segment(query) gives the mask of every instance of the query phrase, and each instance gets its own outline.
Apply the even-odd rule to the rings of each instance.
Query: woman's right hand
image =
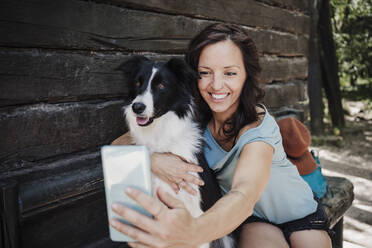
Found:
[[[181,158],[173,154],[167,153],[153,153],[151,156],[151,169],[154,174],[164,181],[169,184],[176,193],[182,188],[191,194],[196,194],[197,192],[192,188],[190,184],[195,184],[201,186],[205,184],[200,178],[189,173],[190,172],[202,172],[203,170],[200,166],[183,161]]]

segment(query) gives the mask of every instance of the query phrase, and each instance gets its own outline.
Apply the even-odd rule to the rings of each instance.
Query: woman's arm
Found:
[[[273,148],[269,145],[263,142],[256,142],[245,145],[242,151],[233,178],[231,191],[226,195],[216,202],[216,204],[198,218],[192,218],[180,201],[161,191],[158,192],[159,198],[164,204],[160,203],[154,199],[138,191],[131,191],[128,195],[138,202],[155,217],[153,219],[149,218],[125,207],[121,206],[117,206],[114,210],[125,219],[137,226],[139,229],[114,221],[110,223],[120,231],[139,241],[137,244],[130,244],[134,247],[139,244],[151,247],[170,246],[189,247],[192,245],[198,245],[212,241],[229,233],[237,227],[249,216],[253,213],[253,207],[260,197],[269,179],[271,162],[273,154]]]
[[[205,184],[201,179],[190,174],[189,172],[202,172],[203,170],[200,166],[193,164],[188,163],[184,161],[179,157],[175,155],[168,153],[152,153],[150,159],[151,167],[151,171],[160,178],[171,186],[175,192],[179,191],[181,187],[189,193],[192,194],[198,193],[189,185],[190,183],[195,184],[201,186]],[[110,145],[130,145],[134,144],[129,131],[113,141]],[[186,183],[179,183],[184,182]]]
[[[240,155],[233,177],[231,190],[223,197],[208,211],[196,220],[199,230],[205,230],[201,236],[201,242],[205,242],[219,238],[233,231],[249,216],[253,213],[254,206],[259,199],[268,181],[270,174],[270,170],[273,153],[273,148],[265,142],[254,142],[244,146]],[[213,226],[213,232],[209,231],[211,226]]]

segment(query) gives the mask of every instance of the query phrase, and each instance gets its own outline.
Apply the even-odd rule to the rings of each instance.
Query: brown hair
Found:
[[[261,71],[258,54],[255,44],[253,41],[240,26],[233,24],[216,23],[208,26],[204,29],[191,40],[185,57],[186,61],[197,72],[200,55],[203,49],[207,46],[221,41],[230,40],[239,47],[243,56],[243,60],[247,76],[241,93],[239,105],[237,110],[230,118],[226,120],[223,126],[223,133],[226,137],[226,141],[236,138],[240,130],[246,125],[254,122],[258,120],[258,114],[256,110],[256,105],[263,100],[264,94],[264,90],[260,87],[258,78]],[[208,123],[213,115],[209,107],[201,96],[196,81],[193,86],[196,103],[199,120],[204,128]]]

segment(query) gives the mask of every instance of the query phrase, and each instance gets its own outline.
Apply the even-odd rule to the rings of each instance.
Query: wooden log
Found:
[[[21,185],[20,197],[21,197],[23,203],[22,208],[22,216],[26,218],[34,216],[40,213],[48,212],[56,208],[62,208],[66,205],[85,197],[93,192],[102,193],[103,189],[102,169],[99,161],[99,166],[94,166],[97,168],[86,168],[77,170],[73,170],[50,177],[42,178],[38,180],[25,183]]]
[[[0,50],[0,93],[0,106],[45,102],[52,103],[72,101],[89,100],[110,99],[120,97],[126,98],[127,92],[126,80],[120,71],[115,71],[118,66],[132,55],[119,52],[112,53],[110,52],[83,52],[79,53],[68,51],[53,51],[33,49],[18,49],[16,50]],[[184,58],[180,56],[154,54],[147,54],[146,57],[156,61],[166,61],[174,57]]]
[[[262,67],[262,72],[261,81],[265,83],[269,83],[275,81],[287,81],[297,79],[301,79],[303,80],[307,78],[307,70],[308,65],[306,57],[290,58],[292,59],[286,58],[280,58],[273,56],[264,56],[260,58],[260,63]]]
[[[45,248],[49,247],[58,248],[63,248],[67,247],[74,248],[79,248],[85,245],[104,238],[108,236],[108,225],[105,200],[103,191],[100,193],[94,193],[89,194],[75,202],[66,205],[62,208],[55,209],[51,211],[38,214],[31,217],[22,219],[21,224],[22,241],[23,247],[32,248]]]
[[[123,100],[114,100],[103,102],[95,102],[91,101],[54,104],[46,104],[42,103],[28,106],[3,108],[0,114],[0,136],[3,137],[0,146],[0,163],[2,164],[1,171],[14,170],[25,168],[32,166],[32,162],[54,156],[81,151],[88,149],[93,149],[101,145],[109,143],[125,131],[125,124],[121,108],[123,104]]]
[[[12,208],[20,211],[19,218],[14,221],[21,223],[21,230],[22,234],[19,240],[28,247],[81,247],[87,244],[94,243],[108,236],[108,228],[100,156],[98,152],[90,152],[77,155],[69,155],[56,161],[46,162],[40,162],[36,167],[0,174],[0,178],[8,180],[15,180],[21,183],[19,193],[15,198],[17,205]],[[106,241],[105,245],[111,245],[114,243]],[[44,234],[35,237],[35,232]],[[22,203],[18,207],[18,202]]]
[[[180,0],[176,1],[156,0],[147,1],[135,0],[106,0],[105,3],[113,3],[122,6],[136,9],[153,11],[154,10],[159,12],[166,13],[189,16],[196,18],[209,19],[218,21],[234,23],[244,25],[270,29],[282,30],[286,32],[301,34],[308,34],[310,20],[308,16],[298,12],[292,12],[285,9],[266,5],[253,0],[239,1],[232,1],[228,2],[223,0],[200,0],[192,1]]]
[[[330,221],[332,227],[341,219],[346,211],[351,205],[354,199],[353,185],[348,179],[340,177],[325,177],[328,185],[327,192],[325,196],[321,200],[321,201],[325,208],[325,210]]]
[[[3,18],[0,22],[0,46],[11,47],[32,47],[97,50],[149,51],[167,53],[184,53],[191,38],[204,27],[213,22],[176,15],[168,15],[144,11],[131,10],[119,7],[83,1],[59,0],[52,3],[45,0],[16,2],[8,0],[0,1],[0,14]],[[248,32],[256,42],[258,48],[262,53],[279,54],[285,56],[296,56],[307,55],[307,35],[296,35],[268,30],[259,30],[252,28],[247,28]]]
[[[126,95],[126,90],[125,83],[122,76],[119,71],[115,71],[120,62],[125,60],[127,56],[120,53],[116,54],[106,54],[94,52],[80,53],[34,50],[0,50],[0,88],[5,90],[0,90],[0,106],[32,103],[44,101],[52,102],[85,100],[90,99],[107,99],[116,97]]]
[[[13,170],[2,170],[0,173],[0,177],[5,180],[15,180],[19,182],[26,183],[37,180],[57,175],[67,171],[71,171],[86,168],[94,168],[100,162],[100,158],[97,154],[97,147],[83,151],[70,154],[66,154],[48,159],[44,159],[39,161],[27,161],[28,163],[22,168],[17,168]]]
[[[0,90],[0,106],[46,102],[51,103],[95,99],[107,99],[119,97],[124,97],[127,93],[126,82],[121,73],[115,70],[120,63],[128,58],[129,55],[121,53],[112,53],[92,52],[80,53],[65,51],[48,51],[32,49],[23,49],[19,50],[0,50]],[[305,57],[295,58],[280,58],[273,56],[264,56],[259,59],[263,69],[261,80],[266,83],[274,81],[285,81],[297,79],[303,79],[307,77],[307,61]],[[175,56],[169,55],[151,54],[146,57],[159,61],[167,60]]]
[[[307,0],[256,0],[270,5],[282,7],[290,9],[296,9],[301,11],[305,13],[307,13],[309,6],[309,1]]]
[[[31,217],[42,212],[46,212],[52,209],[63,207],[68,203],[75,201],[90,192],[101,192],[103,187],[102,171],[100,153],[96,151],[80,154],[66,155],[54,161],[43,162],[35,162],[33,167],[1,174],[1,176],[9,180],[15,180],[20,182],[20,188],[19,195],[22,201],[21,209],[21,215],[25,218]]]
[[[274,31],[266,31],[250,28],[245,28],[248,34],[255,42],[260,53],[274,54],[282,56],[307,56],[308,50],[308,36],[298,36],[286,33]]]
[[[267,106],[271,108],[278,108],[284,106],[296,105],[299,101],[303,101],[307,99],[306,88],[306,81],[294,81],[292,82],[269,84],[265,86],[265,97],[264,101]]]

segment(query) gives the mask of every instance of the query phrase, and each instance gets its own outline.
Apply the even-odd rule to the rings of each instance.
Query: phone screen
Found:
[[[149,155],[148,149],[144,146],[103,146],[101,149],[101,154],[105,189],[107,209],[108,219],[115,218],[125,223],[130,224],[111,210],[111,205],[114,203],[122,204],[146,215],[151,216],[150,214],[134,201],[127,196],[124,192],[125,188],[129,186],[136,188],[150,195],[151,195],[151,177]],[[116,241],[121,241],[125,242],[134,241],[129,237],[119,232],[115,229],[109,226],[110,236],[111,240]]]

